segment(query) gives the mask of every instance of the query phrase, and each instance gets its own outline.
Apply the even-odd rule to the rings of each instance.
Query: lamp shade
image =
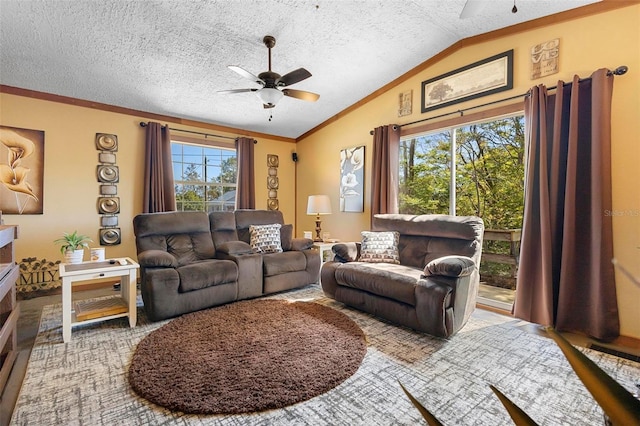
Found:
[[[331,214],[331,205],[329,197],[326,195],[311,195],[308,197],[307,212],[308,215],[314,215]]]
[[[275,106],[278,101],[283,97],[283,93],[279,90],[274,88],[264,88],[257,91],[256,93],[258,97],[264,104],[268,105]]]

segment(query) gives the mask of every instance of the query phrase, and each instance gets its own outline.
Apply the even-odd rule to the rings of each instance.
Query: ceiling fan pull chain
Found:
[[[511,10],[513,14],[517,13],[518,10],[516,6],[516,0],[514,0],[514,4],[512,10]]]

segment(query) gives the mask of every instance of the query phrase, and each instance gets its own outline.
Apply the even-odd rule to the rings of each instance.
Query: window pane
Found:
[[[507,229],[520,228],[522,223],[524,188],[524,117],[518,116],[457,128],[456,173],[456,215],[476,215],[482,217],[487,229]]]
[[[450,131],[443,131],[400,141],[399,212],[409,214],[449,214],[449,191],[451,171],[451,157],[450,153],[452,140]]]
[[[236,164],[236,154],[235,150],[187,144],[172,142],[172,156],[176,195],[177,209],[184,211],[208,211],[233,210],[235,204]]]

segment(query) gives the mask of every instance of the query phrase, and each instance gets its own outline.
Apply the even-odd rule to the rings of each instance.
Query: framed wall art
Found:
[[[541,77],[558,73],[559,69],[559,53],[560,39],[558,38],[536,45],[531,48],[531,79],[537,79]]]
[[[44,131],[34,130],[4,126],[0,126],[0,210],[7,214],[43,214],[44,144]]]
[[[364,212],[364,174],[365,146],[357,147],[340,150],[340,212]]]
[[[398,117],[406,116],[411,115],[412,111],[412,106],[413,90],[409,90],[399,94]]]
[[[422,82],[421,99],[421,109],[422,113],[472,99],[507,90],[513,89],[513,50],[509,50],[439,76]]]

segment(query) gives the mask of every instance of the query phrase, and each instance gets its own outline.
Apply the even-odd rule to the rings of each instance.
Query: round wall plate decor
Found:
[[[115,245],[120,244],[121,240],[121,233],[120,228],[108,228],[104,229],[100,229],[100,245]]]
[[[96,133],[96,146],[98,150],[109,151],[117,151],[118,145],[117,136],[114,134]]]
[[[272,154],[268,154],[267,157],[267,166],[270,167],[278,167],[279,165],[279,157],[276,155]]]
[[[102,197],[98,199],[98,209],[100,214],[115,214],[120,212],[120,206],[119,197]]]
[[[278,199],[268,199],[267,204],[268,210],[279,210],[279,203]]]
[[[119,173],[118,166],[108,165],[98,165],[97,168],[97,177],[99,182],[117,183],[119,180]]]
[[[270,189],[278,189],[279,187],[279,180],[277,176],[269,176],[267,182],[267,188]]]

